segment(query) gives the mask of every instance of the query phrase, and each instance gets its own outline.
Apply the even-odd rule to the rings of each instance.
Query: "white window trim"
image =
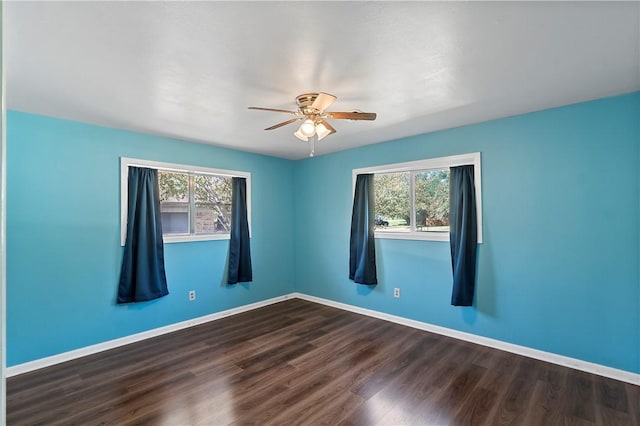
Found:
[[[251,173],[247,172],[229,170],[162,162],[124,157],[121,157],[121,175],[120,180],[121,192],[121,246],[125,245],[126,238],[128,207],[128,169],[130,166],[137,167],[142,167],[165,170],[175,172],[189,172],[207,174],[211,174],[228,177],[241,177],[246,178],[247,208],[247,212],[249,227],[249,232],[251,236]],[[230,238],[230,233],[219,233],[215,234],[187,235],[186,234],[170,235],[163,235],[163,243],[172,243],[198,241],[223,240]]]
[[[357,174],[382,173],[403,172],[423,170],[436,170],[465,165],[474,165],[474,182],[476,197],[477,223],[478,223],[477,230],[478,243],[483,243],[482,218],[482,195],[481,172],[481,156],[479,152],[465,154],[434,158],[401,163],[391,164],[355,169],[352,170],[352,194],[355,195],[355,185]],[[439,232],[416,232],[412,231],[408,232],[381,232],[375,231],[375,238],[415,240],[449,241],[449,233]],[[412,212],[414,207],[412,202]]]

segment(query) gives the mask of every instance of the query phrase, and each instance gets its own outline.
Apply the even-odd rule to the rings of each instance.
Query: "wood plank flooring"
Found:
[[[298,299],[292,299],[249,312],[7,379],[7,420],[9,425],[140,425],[242,425],[247,424],[290,425],[640,425],[640,387],[379,320]]]

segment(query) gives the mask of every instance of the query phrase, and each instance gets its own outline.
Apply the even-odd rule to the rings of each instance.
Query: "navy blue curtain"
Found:
[[[350,243],[350,265],[349,278],[356,283],[370,285],[377,284],[377,275],[375,257],[374,220],[374,203],[375,199],[374,190],[374,174],[361,174],[357,176],[354,199],[351,228]]]
[[[228,276],[228,284],[235,284],[239,282],[252,282],[252,274],[249,231],[247,215],[246,188],[246,178],[233,177],[232,180],[232,214],[230,236]]]
[[[117,304],[146,301],[162,297],[168,294],[164,263],[164,248],[163,244],[157,170],[147,168],[129,167],[128,174],[128,212],[127,231],[118,291]]]
[[[474,165],[469,165],[450,168],[450,240],[453,277],[453,287],[451,304],[455,306],[471,306],[473,301],[475,286],[477,235],[476,203],[474,179]]]

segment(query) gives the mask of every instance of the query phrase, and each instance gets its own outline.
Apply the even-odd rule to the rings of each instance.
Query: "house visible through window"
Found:
[[[158,185],[159,189],[162,229],[165,242],[178,242],[198,240],[228,239],[231,225],[232,203],[232,178],[236,176],[247,178],[247,203],[250,207],[250,174],[248,173],[142,160],[122,158],[121,163],[122,218],[123,231],[126,229],[127,181],[127,167],[134,166],[154,168],[158,170]],[[122,234],[122,245],[127,236]],[[248,210],[250,219],[250,208]]]
[[[450,167],[470,164],[474,164],[479,230],[479,242],[481,242],[481,192],[480,153],[473,153],[461,155],[429,159],[411,162],[371,167],[353,170],[354,180],[358,173],[374,173],[375,209],[375,237],[388,238],[439,240],[449,240],[449,193]]]

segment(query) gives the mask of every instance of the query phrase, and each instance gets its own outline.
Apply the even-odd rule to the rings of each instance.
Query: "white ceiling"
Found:
[[[290,118],[287,114],[247,110],[248,105],[295,110],[295,95],[323,90],[339,98],[328,110],[377,112],[376,122],[332,120],[337,132],[317,143],[316,155],[374,143],[592,99],[640,90],[640,2],[327,2],[5,2],[6,6],[6,42],[7,108],[294,159],[307,157],[309,145],[294,138],[295,123],[270,132],[261,129]]]

